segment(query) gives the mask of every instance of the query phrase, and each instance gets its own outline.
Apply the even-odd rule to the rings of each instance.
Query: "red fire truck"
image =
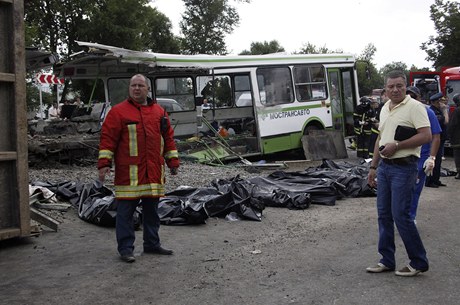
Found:
[[[460,93],[460,67],[444,67],[439,71],[422,71],[410,72],[410,84],[420,89],[423,102],[424,101],[428,101],[430,96],[436,93],[441,92],[447,97],[450,107],[454,106],[452,99],[455,93]]]

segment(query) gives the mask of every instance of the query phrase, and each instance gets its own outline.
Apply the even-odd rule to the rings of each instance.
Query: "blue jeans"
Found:
[[[118,252],[122,255],[132,254],[134,250],[135,233],[134,228],[133,217],[135,210],[138,205],[140,200],[117,200],[116,229],[116,235],[118,246]],[[143,234],[144,243],[143,244],[144,250],[153,250],[160,247],[160,241],[158,232],[160,225],[160,220],[157,212],[159,199],[157,198],[141,198],[142,210]]]
[[[411,219],[414,220],[416,219],[416,214],[419,202],[419,199],[421,195],[421,193],[425,184],[426,179],[426,175],[424,169],[423,170],[423,165],[426,160],[429,156],[425,156],[421,156],[421,157],[418,162],[418,172],[416,181],[412,192],[413,194],[412,202],[410,212]]]
[[[412,190],[415,184],[417,175],[417,162],[413,162],[407,165],[401,165],[387,164],[382,161],[378,167],[377,180],[378,185],[377,190],[377,203],[379,234],[378,250],[382,256],[381,263],[390,268],[396,268],[395,256],[394,225],[396,226],[406,249],[412,267],[418,270],[426,271],[429,267],[425,249],[422,242],[415,224],[410,215],[412,199]]]

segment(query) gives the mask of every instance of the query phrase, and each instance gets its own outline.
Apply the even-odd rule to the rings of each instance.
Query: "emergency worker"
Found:
[[[378,128],[379,126],[379,122],[377,118],[379,117],[379,111],[381,110],[380,105],[380,104],[376,99],[372,99],[370,110],[370,114],[371,118],[370,120],[371,128],[371,132],[368,149],[369,158],[372,158],[374,153],[374,146],[379,134]]]
[[[412,192],[413,197],[410,212],[411,219],[416,223],[416,217],[419,200],[427,176],[431,176],[435,165],[435,159],[439,149],[441,128],[434,112],[426,105],[421,100],[421,92],[417,87],[413,86],[406,87],[406,94],[423,104],[426,109],[429,121],[430,121],[430,128],[432,136],[432,141],[424,144],[421,147],[420,157],[418,161],[418,172],[416,182]]]
[[[174,252],[161,247],[159,235],[160,220],[157,212],[159,200],[165,194],[165,161],[170,170],[172,175],[176,175],[179,164],[178,154],[173,137],[173,132],[166,111],[154,101],[148,97],[149,89],[148,81],[145,76],[138,74],[131,78],[129,88],[129,98],[111,108],[103,124],[100,141],[98,166],[100,182],[104,182],[106,176],[114,162],[115,168],[115,194],[117,202],[116,231],[118,250],[122,260],[130,263],[135,261],[134,252],[135,233],[133,223],[133,214],[140,201],[142,205],[143,235],[143,245],[144,253],[170,255]]]
[[[425,183],[425,187],[429,187],[436,188],[442,186],[447,186],[440,181],[441,166],[442,160],[442,152],[443,152],[442,148],[444,144],[447,137],[447,131],[446,120],[444,112],[442,109],[441,101],[443,97],[443,93],[436,93],[429,98],[431,104],[430,108],[435,114],[437,118],[442,131],[440,135],[440,145],[437,153],[435,157],[435,164],[432,176],[428,176]]]
[[[371,134],[372,120],[375,116],[374,112],[371,108],[371,99],[367,97],[363,97],[360,100],[360,104],[356,108],[353,114],[354,122],[354,131],[356,135],[357,145],[357,157],[364,158],[369,158],[369,146]]]
[[[451,146],[453,150],[453,155],[457,173],[454,179],[460,179],[460,93],[458,93],[453,96],[453,100],[456,106],[456,108],[452,114],[449,122],[447,134],[450,141]]]

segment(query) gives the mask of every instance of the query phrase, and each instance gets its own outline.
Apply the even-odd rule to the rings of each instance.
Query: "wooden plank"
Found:
[[[17,155],[16,168],[17,190],[17,196],[19,204],[19,213],[21,233],[22,236],[30,236],[30,213],[28,185],[29,181],[28,170],[28,160],[27,117],[26,94],[26,67],[25,44],[24,7],[24,1],[13,1],[13,23],[12,28],[14,32],[13,38],[14,70],[16,78],[14,85],[15,96],[13,101],[16,108],[15,112],[16,116],[15,120],[16,124],[16,149]]]
[[[9,3],[9,4],[13,3],[13,0],[0,0],[0,3]]]
[[[2,240],[17,237],[21,236],[21,232],[19,228],[8,228],[6,229],[1,229],[0,232],[0,240]]]
[[[12,161],[17,160],[17,153],[15,152],[8,152],[4,151],[6,152],[0,152],[0,161]]]
[[[6,73],[0,72],[0,81],[5,82],[15,82],[16,78],[14,74],[8,73]]]
[[[59,222],[43,213],[36,209],[32,207],[30,207],[30,218],[42,224],[55,231],[59,230],[58,229]],[[30,224],[29,222],[29,226],[30,228]]]

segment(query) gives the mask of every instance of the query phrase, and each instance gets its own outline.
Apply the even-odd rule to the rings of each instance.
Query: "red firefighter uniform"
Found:
[[[173,132],[166,111],[156,103],[151,101],[145,106],[140,105],[129,98],[121,103],[114,106],[109,112],[102,127],[99,150],[98,169],[115,165],[115,198],[128,200],[146,197],[164,197],[165,169],[165,160],[168,168],[179,168],[178,154],[173,137]],[[163,116],[166,123],[162,133],[161,123]]]

